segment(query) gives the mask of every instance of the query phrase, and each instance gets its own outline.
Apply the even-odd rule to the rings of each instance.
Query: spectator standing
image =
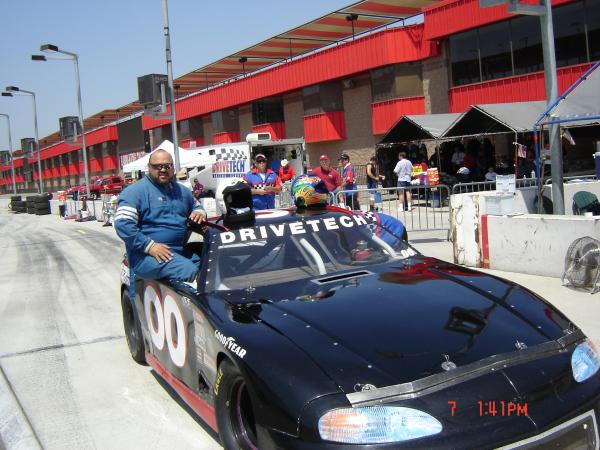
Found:
[[[383,178],[380,174],[376,156],[372,156],[369,162],[366,167],[367,183],[367,189],[377,189],[379,180]],[[369,192],[369,199],[370,209],[372,212],[375,208],[375,198],[377,195],[381,196],[381,194],[377,192]]]
[[[293,180],[296,176],[295,172],[293,168],[289,163],[290,162],[286,159],[282,159],[280,167],[279,172],[278,174],[281,181],[282,182],[287,182]]]
[[[342,191],[351,191],[344,194],[345,200],[345,204],[353,210],[356,209],[360,209],[357,193],[352,191],[356,191],[357,187],[356,184],[356,180],[353,167],[350,161],[349,155],[343,152],[339,158],[339,160],[342,166]]]
[[[331,168],[330,161],[329,157],[324,154],[320,156],[319,163],[320,163],[319,167],[312,169],[311,173],[319,177],[325,184],[327,188],[330,193],[336,193],[340,188],[342,183],[341,178],[339,174],[335,169]]]
[[[413,167],[411,162],[406,157],[406,153],[401,151],[398,155],[399,160],[394,168],[394,172],[398,178],[397,185],[400,202],[399,211],[403,211],[404,207],[405,189],[410,186]],[[409,212],[412,208],[411,191],[406,191],[407,209]]]
[[[485,175],[485,180],[488,181],[496,181],[497,175],[499,175],[495,172],[495,168],[492,166],[491,165],[488,169],[487,173]]]
[[[267,167],[267,160],[264,154],[257,154],[255,157],[254,168],[244,176],[244,181],[250,185],[251,189],[253,204],[253,209],[258,210],[271,209],[275,208],[275,194],[281,192],[281,187],[280,180],[277,174]]]
[[[198,199],[204,197],[204,187],[195,177],[193,180],[192,193],[194,197],[194,198]]]
[[[454,148],[453,154],[452,155],[451,162],[455,171],[462,167],[464,162],[465,154],[460,145],[456,145]]]

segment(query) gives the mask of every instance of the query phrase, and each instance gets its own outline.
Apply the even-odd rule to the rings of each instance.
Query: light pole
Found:
[[[2,116],[6,117],[8,126],[9,149],[10,157],[11,155],[12,173],[12,177],[13,191],[15,195],[17,194],[16,183],[16,178],[14,164],[14,159],[13,155],[12,142],[10,124],[10,120],[9,115],[4,113],[0,113],[0,116]]]
[[[74,63],[77,89],[79,120],[81,129],[82,149],[84,164],[84,174],[86,186],[86,195],[89,200],[90,196],[90,187],[88,171],[87,149],[86,147],[84,123],[83,122],[82,101],[80,81],[78,62],[78,54],[59,49],[56,45],[48,44],[40,45],[40,51],[51,53],[60,53],[68,56],[70,58],[57,58],[47,57],[43,55],[32,55],[32,60],[37,61],[45,61],[49,59],[60,59],[58,60],[71,59]]]
[[[175,104],[175,99],[173,81],[172,63],[169,24],[167,0],[162,0],[163,18],[163,24],[165,40],[165,48],[167,68],[168,84],[169,90],[170,92],[169,99],[171,106],[171,120],[173,140],[174,150],[174,160],[176,172],[179,172],[180,168],[179,152]]]
[[[520,0],[479,0],[480,7],[487,7],[508,4],[508,13],[536,16],[540,17],[544,70],[547,105],[551,105],[558,99],[558,87],[555,50],[551,0],[540,0],[539,4],[520,3]],[[559,124],[551,124],[549,131],[549,137],[551,153],[552,187],[552,197],[554,208],[554,214],[561,215],[565,214],[564,205],[563,162],[561,146],[560,129]],[[542,169],[544,164],[542,160]]]
[[[37,117],[37,113],[35,93],[31,91],[25,90],[15,86],[7,86],[5,89],[10,96],[13,96],[12,92],[19,92],[28,95],[32,97],[33,104],[34,120],[35,136],[37,151],[38,178],[39,190],[40,195],[43,191],[42,175],[41,166],[41,151],[39,143],[38,122]],[[3,96],[6,93],[2,93]]]

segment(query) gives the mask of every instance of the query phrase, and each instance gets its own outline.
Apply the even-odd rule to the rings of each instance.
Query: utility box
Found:
[[[165,99],[169,98],[168,81],[167,75],[157,74],[150,74],[138,78],[138,93],[139,101],[144,107],[148,109],[159,105],[165,103]]]
[[[32,156],[36,150],[36,143],[34,138],[24,138],[22,139],[21,140],[21,149],[27,157],[28,156]]]
[[[62,139],[66,142],[76,142],[81,134],[81,125],[77,116],[67,116],[59,118],[60,130],[60,134]]]

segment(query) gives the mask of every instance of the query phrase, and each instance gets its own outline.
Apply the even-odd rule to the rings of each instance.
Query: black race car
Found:
[[[191,246],[202,256],[202,268],[196,288],[185,283],[136,280],[134,301],[129,296],[127,269],[122,276],[122,307],[128,346],[135,361],[150,364],[221,438],[226,449],[495,448],[598,448],[598,420],[600,412],[600,357],[587,337],[556,308],[523,287],[502,279],[422,255],[368,214],[360,215],[330,207],[322,210],[258,212],[254,222],[228,229],[218,223],[211,224]]]

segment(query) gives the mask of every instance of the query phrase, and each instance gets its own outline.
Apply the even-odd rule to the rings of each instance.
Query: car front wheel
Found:
[[[127,343],[132,357],[136,362],[142,365],[146,365],[145,354],[145,348],[142,335],[142,332],[138,317],[134,309],[134,305],[129,296],[128,290],[124,289],[122,295],[121,302],[122,308],[124,329]]]
[[[214,391],[216,398],[216,411],[218,428],[223,447],[228,450],[258,450],[254,412],[245,380],[236,367],[229,360],[225,360],[219,366]]]

